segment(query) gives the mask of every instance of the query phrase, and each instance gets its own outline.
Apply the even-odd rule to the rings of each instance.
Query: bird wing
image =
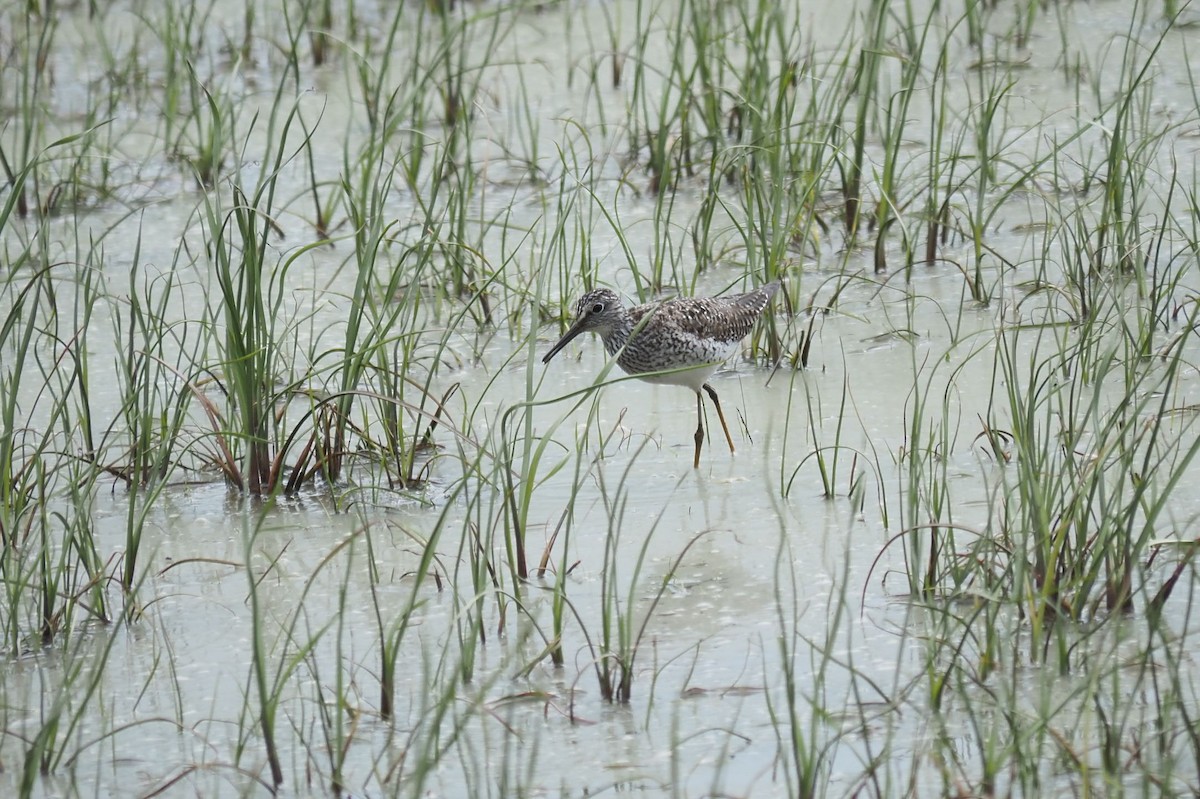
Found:
[[[749,333],[768,299],[759,292],[727,298],[681,298],[633,308],[630,312],[636,327],[648,313],[652,316],[641,328],[649,332],[661,327],[670,327],[681,333],[700,339],[709,339],[721,342],[739,341]]]

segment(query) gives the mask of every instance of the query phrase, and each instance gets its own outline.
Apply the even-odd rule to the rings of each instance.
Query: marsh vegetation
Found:
[[[1193,795],[1200,791],[1200,718],[1191,634],[1196,591],[1200,274],[1200,92],[1189,52],[1200,14],[1189,2],[943,0],[793,4],[764,0],[325,0],[0,2],[0,792],[10,795],[580,796],[622,790],[676,796]],[[777,278],[785,285],[718,384],[739,454],[712,446],[693,470],[694,396],[622,377],[597,346],[571,344],[546,368],[540,362],[584,290],[606,285],[634,300],[743,291]]]

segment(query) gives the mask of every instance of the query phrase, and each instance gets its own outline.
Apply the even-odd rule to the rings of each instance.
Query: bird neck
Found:
[[[609,356],[615,356],[628,342],[634,328],[634,322],[629,313],[624,313],[608,333],[602,337],[605,349]]]

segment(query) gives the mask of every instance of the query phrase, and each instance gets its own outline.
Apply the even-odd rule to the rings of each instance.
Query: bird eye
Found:
[[[597,314],[602,313],[605,309],[604,303],[597,302],[592,306],[591,311],[592,313]]]

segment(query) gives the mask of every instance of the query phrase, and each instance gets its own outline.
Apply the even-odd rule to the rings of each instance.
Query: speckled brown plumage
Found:
[[[626,308],[616,293],[606,288],[595,289],[583,295],[575,304],[576,320],[543,359],[546,364],[569,342],[583,332],[595,332],[600,336],[608,353],[626,373],[654,382],[686,386],[697,393],[698,421],[694,466],[698,468],[703,439],[702,390],[714,401],[731,453],[734,447],[716,392],[706,381],[738,348],[740,342],[750,331],[780,286],[780,281],[776,280],[748,293],[718,297],[680,298]]]

